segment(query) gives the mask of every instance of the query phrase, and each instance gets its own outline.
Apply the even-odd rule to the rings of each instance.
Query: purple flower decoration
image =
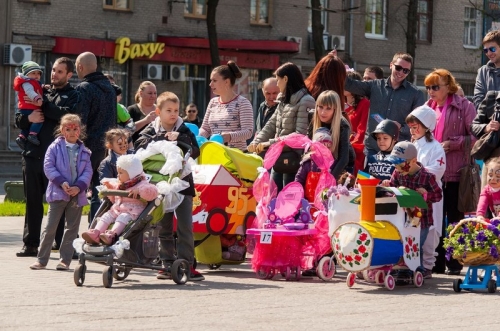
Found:
[[[489,222],[496,227],[497,226],[500,224],[500,220],[498,219],[493,219]]]
[[[471,248],[474,248],[475,246],[475,241],[474,240],[470,240],[469,243]]]
[[[500,237],[500,230],[496,228],[495,227],[492,231],[494,235],[498,237],[499,235]]]
[[[445,256],[448,261],[450,260],[453,254],[454,250],[454,248],[450,246],[448,247],[447,247]]]
[[[464,236],[460,236],[457,241],[458,241],[458,243],[462,245],[465,244],[465,238]]]
[[[469,234],[470,232],[468,227],[466,226],[464,226],[463,229],[463,233],[465,234]]]
[[[480,242],[484,242],[488,239],[487,238],[485,234],[484,231],[479,231],[476,237],[476,240]]]
[[[497,259],[498,257],[498,251],[496,246],[495,245],[491,245],[490,248],[489,253],[493,258]]]

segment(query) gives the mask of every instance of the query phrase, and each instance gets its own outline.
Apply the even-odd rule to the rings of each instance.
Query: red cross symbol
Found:
[[[438,160],[438,162],[440,165],[441,166],[445,163],[442,157],[440,157],[442,158]]]

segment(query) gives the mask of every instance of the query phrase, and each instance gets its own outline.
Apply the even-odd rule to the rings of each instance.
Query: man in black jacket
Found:
[[[277,85],[277,81],[275,77],[271,77],[264,80],[262,84],[262,92],[264,96],[265,100],[261,103],[257,111],[254,115],[255,122],[254,127],[254,136],[250,138],[247,142],[249,145],[257,135],[262,129],[274,113],[278,105],[277,101],[277,97],[280,91]]]
[[[82,100],[80,108],[80,114],[82,121],[86,126],[87,136],[85,144],[92,152],[91,159],[92,167],[94,172],[91,183],[92,191],[91,207],[89,217],[89,224],[94,217],[99,207],[100,203],[96,186],[100,185],[99,180],[98,168],[101,162],[104,158],[106,149],[104,140],[106,132],[110,129],[116,127],[117,120],[116,117],[117,108],[115,91],[108,78],[100,72],[97,72],[97,58],[92,52],[86,52],[79,55],[76,60],[76,69],[78,76],[83,81],[75,88],[80,93]]]
[[[29,128],[31,123],[44,123],[38,136],[40,141],[39,146],[28,143],[23,153],[23,178],[26,201],[26,211],[23,238],[24,248],[15,255],[19,257],[37,255],[40,242],[41,227],[43,216],[43,195],[46,190],[48,182],[43,169],[44,156],[48,147],[54,140],[54,131],[63,115],[70,113],[77,113],[80,99],[79,94],[68,82],[74,71],[74,64],[69,58],[64,57],[56,59],[52,68],[50,87],[44,89],[42,112],[33,112],[29,115],[16,114],[16,125],[20,128]],[[65,222],[60,222],[58,232],[61,237]]]

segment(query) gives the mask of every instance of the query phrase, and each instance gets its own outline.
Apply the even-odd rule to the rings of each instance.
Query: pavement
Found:
[[[234,266],[223,266],[218,270],[208,270],[207,265],[198,267],[207,280],[177,285],[171,280],[157,280],[153,270],[134,269],[124,281],[114,281],[112,288],[104,288],[102,278],[103,265],[88,262],[85,281],[82,287],[74,286],[73,269],[79,262],[73,261],[69,271],[55,271],[59,253],[53,252],[46,270],[30,270],[29,265],[36,261],[34,257],[19,258],[14,255],[22,246],[23,217],[1,217],[0,222],[0,330],[97,330],[101,329],[134,330],[176,329],[185,330],[376,330],[495,330],[500,322],[500,317],[497,312],[499,293],[471,292],[454,293],[451,281],[458,276],[437,275],[426,281],[420,289],[410,285],[397,287],[392,291],[380,286],[359,281],[351,288],[346,287],[346,272],[340,270],[329,283],[316,278],[287,281],[278,275],[272,280],[259,280],[248,262]],[[86,220],[82,218],[81,231],[86,229]]]

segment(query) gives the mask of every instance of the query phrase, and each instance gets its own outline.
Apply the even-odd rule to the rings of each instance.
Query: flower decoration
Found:
[[[405,253],[407,259],[419,258],[420,252],[419,244],[414,236],[407,236],[408,237],[405,237],[404,251],[404,255]]]
[[[498,250],[500,246],[500,219],[495,218],[490,220],[490,222],[485,224],[476,219],[470,219],[464,220],[457,224],[453,224],[449,225],[447,230],[451,235],[444,239],[444,246],[446,250],[446,257],[449,261],[452,257],[463,261],[467,261],[467,256],[478,253],[489,256],[490,258],[497,259],[499,258],[499,254]]]

